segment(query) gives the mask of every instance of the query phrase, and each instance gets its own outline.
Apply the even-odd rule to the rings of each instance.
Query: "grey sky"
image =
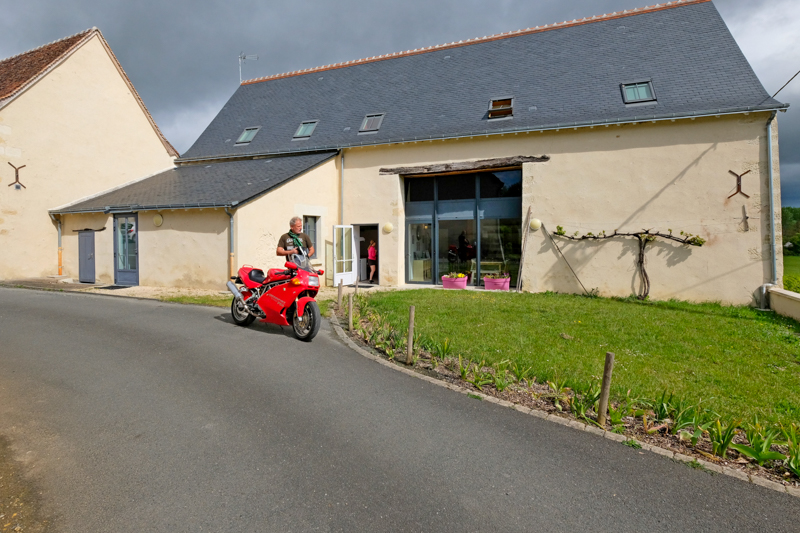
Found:
[[[157,0],[32,0],[20,1],[0,0],[0,58],[7,57],[95,26],[100,28],[162,130],[180,152],[187,150],[238,86],[238,53],[258,54],[260,60],[244,64],[245,79],[344,61],[606,13],[656,3],[648,0],[407,0],[393,2],[374,0],[219,1]],[[717,7],[768,92],[773,95],[800,67],[800,48],[797,44],[797,29],[800,25],[800,3],[795,0],[716,0]],[[781,101],[795,104],[788,113],[779,115],[783,205],[800,206],[800,94],[800,76],[777,96]]]

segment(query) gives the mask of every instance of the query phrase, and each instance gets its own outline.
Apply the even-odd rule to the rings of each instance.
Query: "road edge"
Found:
[[[677,462],[699,464],[702,469],[715,474],[721,474],[775,491],[800,498],[800,488],[787,486],[773,481],[743,473],[737,470],[662,448],[574,420],[558,417],[541,410],[529,408],[490,396],[477,391],[473,391],[414,371],[408,368],[404,368],[383,358],[369,352],[354,342],[339,324],[335,317],[326,317],[332,328],[340,339],[349,347],[360,355],[394,370],[456,392],[474,397],[515,410],[524,414],[547,420],[557,424],[596,435],[620,443],[633,440],[644,450],[666,457]]]

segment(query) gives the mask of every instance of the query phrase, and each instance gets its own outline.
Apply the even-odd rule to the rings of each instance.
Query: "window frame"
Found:
[[[657,96],[653,84],[652,79],[642,79],[636,81],[628,82],[620,84],[620,89],[624,104],[637,104],[651,102],[657,102]],[[647,85],[650,91],[651,97],[644,99],[638,99],[628,100],[626,92],[626,87],[643,85]]]
[[[292,140],[304,140],[310,138],[313,134],[319,121],[320,120],[307,120],[301,122],[294,135]],[[310,132],[306,135],[299,135],[304,126],[308,124],[313,124]]]
[[[317,256],[318,248],[317,244],[319,233],[320,221],[321,217],[313,215],[302,215],[303,227],[303,232],[307,234],[312,241],[312,244],[314,248],[314,254],[309,257],[312,259],[317,259],[318,255]],[[308,233],[307,229],[309,225],[307,223],[308,220],[313,221],[314,226],[314,230],[313,237]]]
[[[503,97],[499,97],[491,98],[489,101],[487,116],[487,120],[493,120],[491,121],[509,119],[513,118],[513,107],[515,98],[512,96],[505,96]],[[502,102],[507,100],[510,102],[508,105],[498,106],[493,105],[497,102]],[[492,113],[498,113],[494,117]]]
[[[368,113],[364,118],[359,129],[359,134],[373,134],[378,132],[382,126],[382,122],[386,114],[384,113]],[[378,118],[377,126],[370,129],[366,129],[370,118]]]
[[[234,145],[235,146],[247,145],[250,144],[262,127],[260,126],[256,127],[249,127],[245,128],[237,139]],[[254,131],[254,132],[248,141],[241,141],[245,134],[250,131]]]

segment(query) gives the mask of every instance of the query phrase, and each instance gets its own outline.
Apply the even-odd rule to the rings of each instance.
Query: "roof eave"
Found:
[[[458,134],[432,135],[409,138],[392,138],[385,140],[373,142],[363,142],[338,145],[320,146],[290,150],[267,151],[236,154],[229,154],[176,159],[175,163],[190,163],[217,160],[221,161],[235,159],[243,159],[270,156],[292,155],[331,151],[339,151],[349,148],[415,143],[438,140],[453,140],[471,138],[478,136],[492,136],[566,129],[593,128],[598,126],[631,124],[645,122],[656,122],[671,121],[739,114],[747,114],[755,112],[784,111],[789,108],[789,104],[762,106],[747,106],[697,111],[693,112],[638,116],[622,118],[612,118],[590,121],[581,121],[547,124],[534,127],[518,128],[507,128],[499,130],[478,130]]]
[[[142,205],[134,204],[84,208],[82,209],[62,209],[50,210],[49,213],[53,215],[78,214],[98,213],[109,214],[127,213],[143,211],[148,211],[170,209],[199,209],[230,208],[235,207],[242,202],[237,201],[223,203],[213,202],[187,203],[165,204]]]

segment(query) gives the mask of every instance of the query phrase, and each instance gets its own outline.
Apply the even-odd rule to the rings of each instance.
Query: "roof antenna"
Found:
[[[240,86],[241,85],[243,80],[242,77],[242,63],[247,60],[258,60],[258,55],[245,55],[242,51],[238,57],[239,61]]]

